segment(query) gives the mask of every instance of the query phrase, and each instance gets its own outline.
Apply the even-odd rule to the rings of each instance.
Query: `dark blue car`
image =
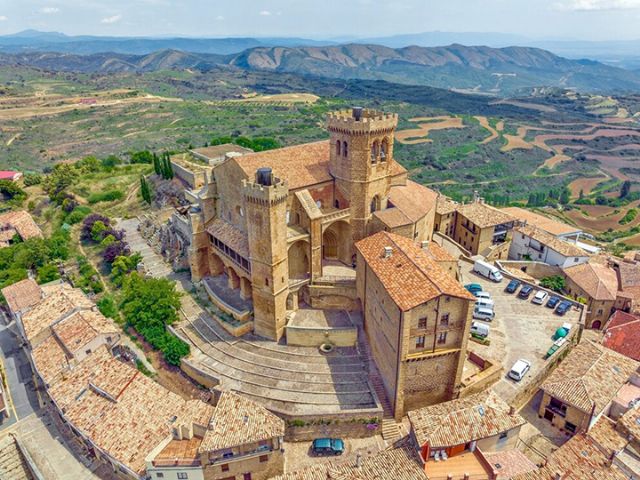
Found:
[[[506,292],[512,294],[516,292],[519,287],[521,283],[520,281],[514,279],[509,282],[509,283],[505,289]]]
[[[311,449],[313,454],[318,455],[333,455],[335,456],[343,454],[345,449],[343,440],[335,438],[321,438],[313,440]]]
[[[552,296],[549,300],[546,305],[546,307],[554,309],[560,302],[560,298],[557,296]]]
[[[528,299],[530,295],[533,291],[533,287],[532,287],[528,285],[524,285],[518,294],[518,297],[524,299]]]
[[[562,301],[558,306],[555,311],[555,313],[561,316],[565,315],[571,308],[571,303],[566,301]]]

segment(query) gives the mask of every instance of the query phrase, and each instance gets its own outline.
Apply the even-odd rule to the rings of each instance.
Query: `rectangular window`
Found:
[[[508,432],[502,432],[499,437],[499,440],[503,440],[507,438],[508,436]]]
[[[185,472],[177,472],[177,479],[182,480],[187,480],[188,478],[188,474]]]
[[[156,474],[156,478],[164,478],[164,473],[157,472]]]
[[[243,476],[243,480],[252,480],[251,473],[244,473]]]
[[[576,425],[573,424],[569,422],[565,422],[565,430],[566,430],[571,433],[575,433],[576,431]]]
[[[442,315],[440,322],[441,325],[444,326],[448,326],[449,324],[449,313]]]
[[[597,316],[598,314],[599,316],[603,314],[603,309],[599,309],[597,312]]]
[[[269,458],[268,455],[261,455],[259,458],[260,463],[262,463],[267,462]]]
[[[229,465],[227,464],[222,464],[221,467],[221,471],[224,472],[230,471],[229,470]]]
[[[420,336],[416,338],[416,348],[424,348],[425,344],[425,336]]]
[[[439,334],[437,342],[438,344],[442,344],[446,343],[447,333],[448,332],[443,332]]]
[[[421,318],[420,318],[418,322],[418,328],[423,329],[427,328],[427,318],[425,317]]]

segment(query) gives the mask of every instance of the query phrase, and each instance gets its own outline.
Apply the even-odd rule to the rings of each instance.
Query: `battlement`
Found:
[[[289,190],[286,182],[277,177],[273,176],[271,178],[271,185],[265,185],[255,182],[244,180],[242,182],[243,192],[246,200],[251,203],[262,205],[274,205],[282,202],[288,199]]]
[[[396,127],[398,122],[398,115],[371,109],[359,109],[355,108],[351,110],[343,110],[332,112],[327,115],[327,129],[331,132],[353,134],[384,133],[393,131]]]

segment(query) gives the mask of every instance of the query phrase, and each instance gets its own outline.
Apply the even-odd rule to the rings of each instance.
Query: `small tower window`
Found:
[[[290,223],[290,218],[291,214],[290,210],[287,210],[286,213],[286,224],[289,225]]]
[[[343,142],[342,147],[343,156],[346,157],[348,156],[348,144],[345,140],[345,142]]]
[[[384,163],[387,159],[389,152],[389,143],[387,138],[385,138],[382,142],[382,144],[380,154],[380,161]]]
[[[341,142],[339,139],[336,143],[336,156],[340,156],[341,154]]]
[[[371,157],[371,162],[372,164],[376,164],[378,160],[379,148],[379,143],[376,139],[372,145],[370,153]]]

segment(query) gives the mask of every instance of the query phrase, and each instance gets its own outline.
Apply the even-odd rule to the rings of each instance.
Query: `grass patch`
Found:
[[[125,193],[120,190],[109,190],[104,192],[96,193],[89,195],[88,199],[87,199],[90,204],[93,204],[101,202],[109,202],[122,199]]]

